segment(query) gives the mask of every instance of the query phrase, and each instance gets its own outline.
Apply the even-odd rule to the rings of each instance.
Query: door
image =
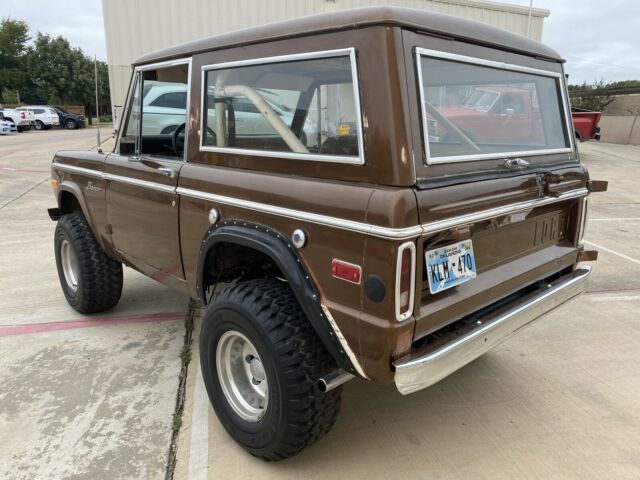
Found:
[[[181,97],[184,104],[180,108],[160,109],[151,105],[153,99],[157,99],[159,91],[170,91],[187,92],[189,80],[190,60],[182,60],[136,69],[126,112],[116,151],[107,158],[105,172],[109,182],[107,194],[108,221],[111,227],[113,247],[129,262],[139,270],[157,280],[172,286],[184,286],[184,274],[180,254],[178,217],[179,207],[179,198],[176,191],[178,176],[184,160],[185,128],[188,107],[186,94]]]

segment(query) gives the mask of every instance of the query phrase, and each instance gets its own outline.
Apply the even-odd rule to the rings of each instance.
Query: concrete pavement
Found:
[[[53,232],[56,224],[48,218],[46,208],[55,205],[49,183],[49,164],[55,151],[61,149],[88,149],[95,146],[95,129],[32,131],[0,139],[0,479],[101,479],[164,478],[172,432],[184,334],[184,322],[188,299],[129,269],[125,269],[124,291],[120,304],[110,312],[88,317],[80,315],[68,306],[60,289],[53,252]],[[108,129],[103,129],[103,138],[109,134]]]
[[[601,254],[595,265],[589,293],[558,310],[459,371],[430,388],[403,398],[392,386],[380,387],[357,379],[345,385],[342,412],[333,430],[322,441],[290,460],[269,464],[251,457],[230,439],[213,413],[202,384],[198,362],[190,363],[184,419],[178,442],[178,461],[174,478],[194,480],[231,478],[272,479],[316,479],[343,478],[392,479],[640,479],[640,324],[637,313],[640,306],[640,252],[636,244],[640,234],[640,147],[592,143],[580,144],[583,159],[594,179],[610,180],[609,192],[592,195],[589,230],[586,237]],[[199,357],[195,341],[193,359]]]

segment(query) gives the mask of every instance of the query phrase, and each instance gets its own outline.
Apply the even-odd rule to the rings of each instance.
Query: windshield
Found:
[[[475,90],[468,98],[465,103],[465,107],[480,111],[486,112],[490,109],[497,98],[498,98],[499,94],[497,93],[484,90]]]
[[[559,73],[530,69],[502,64],[493,66],[492,62],[476,64],[480,60],[460,56],[463,61],[435,58],[437,52],[428,56],[423,54],[418,57],[422,87],[422,113],[428,163],[458,161],[569,152],[571,148],[566,119]]]

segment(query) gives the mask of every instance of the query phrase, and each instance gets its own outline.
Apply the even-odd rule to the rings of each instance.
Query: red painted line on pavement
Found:
[[[0,326],[0,337],[64,330],[112,325],[143,323],[175,320],[184,319],[187,313],[173,312],[171,313],[165,313],[143,314],[122,316],[106,317],[88,317],[88,319],[32,324],[14,325]]]

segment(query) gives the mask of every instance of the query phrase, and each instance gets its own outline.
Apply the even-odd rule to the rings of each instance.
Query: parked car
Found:
[[[0,119],[3,119],[12,123],[16,126],[17,131],[20,132],[27,131],[31,129],[35,121],[35,117],[33,113],[28,111],[20,111],[13,109],[0,108]]]
[[[143,108],[148,120],[143,123],[143,134],[170,134],[183,122],[187,103],[187,85],[154,81],[147,81],[143,98]],[[243,124],[243,131],[248,135],[277,135],[269,123],[256,107],[247,98],[239,97],[232,100],[231,110],[234,114],[234,121],[236,125]],[[269,96],[269,92],[262,92],[271,109],[289,126],[293,119],[294,113],[293,109],[277,102]],[[316,128],[312,120],[306,119],[303,131],[302,141],[306,141],[307,136],[313,136],[316,132]],[[215,124],[215,109],[210,109],[209,114],[209,124]]]
[[[393,383],[405,395],[431,386],[585,290],[596,251],[586,250],[583,242],[589,193],[606,189],[606,182],[592,181],[575,148],[562,57],[552,49],[521,36],[482,24],[422,10],[376,7],[306,17],[204,39],[149,54],[137,60],[113,152],[57,152],[51,164],[56,204],[48,213],[56,223],[54,247],[60,285],[69,304],[83,314],[104,311],[119,303],[124,264],[199,300],[204,307],[199,340],[201,374],[215,412],[230,436],[251,454],[270,461],[290,457],[322,438],[332,427],[340,410],[342,384],[356,377],[379,384]],[[469,121],[474,139],[456,125],[456,111],[446,106],[475,92],[524,95],[527,89],[527,121],[538,125],[544,135],[524,134],[515,120],[519,107],[505,106],[484,132]],[[172,130],[147,129],[144,122],[153,122],[152,102],[142,100],[156,82],[173,83],[181,93]],[[488,118],[495,101],[473,102],[472,118]],[[302,141],[307,120],[317,127],[314,140]],[[450,135],[430,135],[431,118]],[[252,105],[251,117],[243,118],[239,105]],[[278,112],[277,105],[286,105],[290,117]]]
[[[544,134],[539,106],[532,97],[532,92],[535,92],[534,83],[522,87],[506,86],[474,87],[468,95],[458,96],[448,93],[448,104],[437,108],[439,112],[470,139],[474,141],[491,142],[498,144],[505,142],[511,143],[518,141],[528,144],[534,143],[539,144],[544,142]],[[432,141],[455,141],[455,135],[444,122],[437,122],[430,114],[428,118],[429,134]]]
[[[10,134],[17,133],[17,128],[14,123],[6,120],[0,120],[0,135],[5,135]]]
[[[67,129],[76,129],[85,127],[85,118],[84,116],[68,112],[61,108],[56,106],[51,107],[55,110],[58,115],[59,119],[59,125]]]
[[[600,140],[601,136],[601,131],[599,125],[598,125],[602,115],[602,112],[590,111],[590,110],[573,107],[571,108],[572,118],[576,139],[581,142],[587,141],[591,139]]]
[[[57,113],[53,108],[46,106],[23,106],[15,108],[18,112],[29,112],[33,113],[34,117],[33,127],[37,130],[46,130],[59,125],[59,117]]]

